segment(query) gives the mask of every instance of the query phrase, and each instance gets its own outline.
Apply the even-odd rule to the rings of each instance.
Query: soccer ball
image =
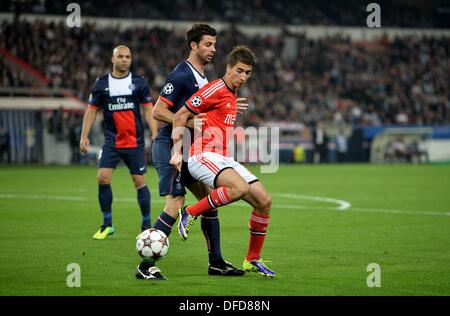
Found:
[[[146,259],[150,259],[157,260],[161,258],[167,254],[169,247],[169,240],[165,233],[160,230],[153,228],[151,228],[144,231],[139,235],[137,239],[136,246],[138,253],[142,258]]]

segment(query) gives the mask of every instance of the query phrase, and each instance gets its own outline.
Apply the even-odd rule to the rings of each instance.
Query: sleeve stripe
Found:
[[[142,106],[153,106],[153,102],[147,102],[145,103],[141,103]]]
[[[166,98],[162,96],[159,96],[159,100],[160,99],[169,105],[169,107],[173,106],[174,104],[173,102]]]
[[[201,93],[201,94],[204,98],[206,95],[207,94],[212,90],[218,86],[223,85],[223,83],[221,80],[217,82],[212,84]]]
[[[205,99],[209,98],[211,96],[217,91],[224,87],[224,84],[221,84],[214,87],[214,88],[206,93],[203,93],[202,95],[204,98]]]
[[[99,109],[99,106],[97,105],[92,104],[88,104],[88,108],[91,109]]]
[[[189,111],[195,115],[199,114],[199,113],[192,109],[188,104],[189,103],[185,103],[184,105]]]

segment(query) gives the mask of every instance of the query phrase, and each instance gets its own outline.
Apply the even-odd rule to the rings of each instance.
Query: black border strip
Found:
[[[186,104],[186,103],[184,105],[192,114],[196,115],[200,114],[195,112]]]
[[[214,188],[218,188],[216,186],[216,182],[218,177],[224,170],[229,169],[235,169],[232,167],[226,167],[222,169],[221,169],[216,175],[214,179],[213,184]]]

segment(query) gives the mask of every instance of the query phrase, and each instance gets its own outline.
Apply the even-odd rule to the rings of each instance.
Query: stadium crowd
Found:
[[[376,126],[382,124],[450,124],[450,38],[435,39],[414,37],[390,40],[384,38],[374,42],[352,42],[346,38],[307,39],[301,35],[285,34],[281,37],[259,36],[248,38],[233,28],[219,33],[217,52],[214,63],[207,67],[208,77],[212,80],[222,74],[225,56],[235,44],[246,44],[254,50],[258,58],[254,76],[241,93],[250,100],[250,109],[245,118],[245,125],[259,125],[267,120],[279,121],[302,122],[308,125],[318,121]],[[159,28],[137,28],[121,31],[116,27],[100,28],[93,24],[83,23],[81,28],[68,28],[62,23],[27,22],[23,21],[17,23],[3,22],[0,27],[0,47],[29,63],[50,79],[49,86],[55,88],[70,88],[82,100],[87,100],[90,88],[97,76],[109,72],[111,51],[115,45],[123,43],[132,48],[135,72],[146,77],[152,89],[152,95],[156,98],[169,70],[188,53],[183,37]],[[6,67],[0,59],[1,71],[1,86],[28,86],[23,76]]]
[[[103,0],[78,0],[84,16],[93,16],[150,19],[157,20],[221,21],[258,24],[328,25],[360,26],[365,25],[367,14],[367,6],[370,1],[352,0],[340,0],[336,1],[322,0],[304,0],[300,1],[280,0],[276,1],[266,0],[218,0],[214,1],[200,0],[155,1],[133,0],[125,1]],[[434,0],[430,1],[384,0],[380,4],[382,11],[383,26],[433,28],[449,28],[450,5],[445,1]],[[5,0],[0,3],[0,11],[8,10],[23,13],[58,14],[65,14],[68,1],[25,0],[19,1]]]

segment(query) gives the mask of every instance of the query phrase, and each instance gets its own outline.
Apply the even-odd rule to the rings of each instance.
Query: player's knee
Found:
[[[268,215],[270,212],[272,204],[272,198],[268,195],[264,195],[263,197],[259,198],[256,207],[255,205],[255,210],[260,213]]]
[[[146,185],[145,180],[143,177],[133,177],[133,182],[136,189],[137,187],[137,189],[145,186]]]
[[[264,197],[261,202],[261,210],[262,212],[267,214],[270,213],[271,208],[272,204],[272,200],[271,196],[268,195]]]
[[[106,184],[110,184],[111,180],[111,179],[108,175],[100,173],[101,174],[98,174],[97,178],[97,182],[100,184],[104,185]]]
[[[178,210],[182,207],[183,207],[185,200],[184,196],[177,196],[170,198],[166,199],[166,205],[165,212],[169,214],[171,216],[175,218],[178,216]]]
[[[234,186],[230,188],[229,188],[232,201],[233,200],[238,200],[244,197],[249,192],[250,186],[245,182],[241,182],[243,183],[239,183]]]

